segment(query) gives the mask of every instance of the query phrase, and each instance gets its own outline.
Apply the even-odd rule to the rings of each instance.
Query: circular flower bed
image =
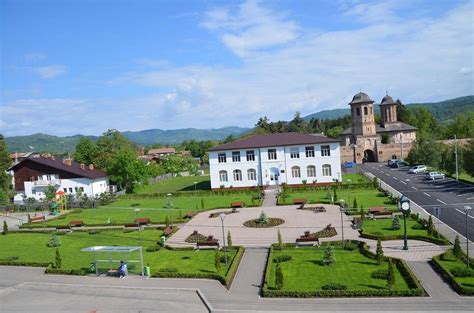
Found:
[[[283,219],[277,218],[267,218],[267,222],[263,222],[259,219],[254,219],[246,221],[243,225],[247,227],[256,228],[265,228],[277,226],[283,224],[285,221]]]

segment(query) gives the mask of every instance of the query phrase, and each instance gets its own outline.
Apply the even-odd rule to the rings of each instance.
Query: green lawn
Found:
[[[445,271],[449,272],[453,269],[458,267],[462,268],[466,268],[466,263],[462,262],[462,261],[455,257],[454,257],[452,253],[446,253],[444,254],[444,258],[442,261],[439,257],[435,257],[437,261]],[[474,290],[474,277],[454,277],[454,280],[457,282],[461,285],[468,288],[473,288]]]
[[[369,183],[371,182],[365,175],[356,173],[353,173],[349,174],[343,174],[342,176],[343,184],[352,184],[350,185],[364,183]]]
[[[376,235],[391,236],[404,235],[404,226],[403,217],[399,215],[400,225],[401,225],[400,229],[396,230],[391,230],[392,222],[392,218],[383,218],[372,220],[365,219],[362,224],[362,229],[365,234]],[[413,226],[417,227],[421,226],[416,220],[411,218],[407,218],[407,235],[412,236],[428,236],[426,229],[414,229]]]
[[[350,208],[352,208],[354,199],[355,197],[357,200],[357,204],[358,208],[362,207],[366,210],[371,207],[377,207],[382,206],[388,208],[396,208],[396,205],[392,204],[390,199],[383,194],[383,193],[373,189],[362,189],[359,188],[355,189],[342,189],[341,191],[337,190],[338,200],[343,199],[347,202]],[[298,198],[304,198],[310,203],[329,203],[333,192],[329,189],[321,189],[319,190],[310,190],[292,191],[288,192],[288,196],[285,200],[284,204],[293,204],[293,199]]]
[[[152,274],[163,268],[177,268],[180,273],[216,273],[214,259],[214,251],[209,250],[191,251],[175,251],[164,249],[154,252],[145,252],[146,247],[155,246],[162,232],[157,230],[142,230],[141,235],[144,251],[144,264],[150,266]],[[111,230],[92,235],[87,232],[75,232],[59,236],[61,244],[59,248],[62,259],[62,269],[88,269],[93,259],[93,254],[89,252],[81,252],[82,248],[101,245],[112,245],[139,246],[138,231],[127,232]],[[46,246],[51,235],[43,233],[11,233],[5,236],[0,236],[0,260],[16,257],[18,262],[54,262],[55,248],[50,248]],[[129,263],[129,271],[136,273],[140,272],[139,265],[135,263]],[[104,272],[110,268],[108,263],[99,263],[99,269]],[[108,259],[107,253],[97,253],[97,259]],[[113,258],[118,260],[125,259],[126,255],[112,254]],[[227,252],[231,261],[236,252],[234,250]],[[226,269],[223,264],[219,273],[225,276]],[[133,259],[139,259],[139,252],[133,252]],[[111,264],[112,269],[118,267],[118,262]]]
[[[314,291],[321,290],[324,285],[331,283],[337,283],[346,285],[348,290],[374,290],[386,288],[386,280],[380,279],[372,279],[371,274],[376,270],[388,268],[388,263],[383,261],[381,265],[377,265],[376,260],[368,258],[360,253],[358,249],[351,251],[343,250],[339,247],[334,247],[334,255],[336,262],[330,266],[320,264],[323,257],[324,247],[301,247],[297,248],[285,248],[280,251],[274,249],[272,258],[284,255],[289,255],[293,258],[289,261],[279,263],[282,269],[284,280],[282,291]],[[395,290],[405,289],[409,289],[408,285],[395,266]],[[269,289],[275,288],[275,275],[276,265],[271,261],[271,266],[269,280]]]
[[[196,186],[196,190],[210,190],[210,176],[189,176],[187,177],[175,177],[170,179],[164,180],[156,184],[148,185],[141,186],[136,189],[135,193],[139,194],[160,193],[172,193],[178,191],[194,191],[195,187],[194,182],[197,182]]]

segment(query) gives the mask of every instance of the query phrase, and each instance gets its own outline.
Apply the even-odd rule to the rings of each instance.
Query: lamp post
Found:
[[[173,218],[172,216],[173,212],[171,212],[172,203],[171,202],[171,198],[172,194],[170,193],[168,193],[167,196],[167,208],[169,211],[171,221],[170,221],[172,228],[173,226]]]
[[[468,206],[464,206],[464,210],[466,218],[465,222],[466,224],[466,244],[467,262],[467,267],[470,268],[469,251],[469,238],[468,219],[468,211],[472,209],[472,207]]]
[[[459,178],[458,161],[458,148],[457,139],[456,135],[454,135],[455,145],[455,156],[456,172],[456,179],[458,182]]]
[[[223,245],[224,249],[224,258],[226,266],[227,269],[228,264],[227,260],[226,247],[225,238],[224,223],[225,215],[224,213],[220,213],[219,216],[221,220],[222,226]]]
[[[404,245],[403,250],[408,250],[407,238],[406,219],[407,216],[410,212],[410,200],[405,195],[402,195],[401,199],[400,197],[400,210],[402,211],[404,219]]]
[[[139,211],[140,213],[141,209],[137,208],[135,209],[134,209],[136,217],[136,221],[138,230],[139,238],[139,243],[140,247],[142,246],[141,235],[141,228],[139,220]]]
[[[343,217],[343,213],[346,212],[345,205],[345,200],[341,199],[339,200],[340,204],[340,208],[341,222],[341,226],[342,244],[342,248],[344,251],[344,230]]]

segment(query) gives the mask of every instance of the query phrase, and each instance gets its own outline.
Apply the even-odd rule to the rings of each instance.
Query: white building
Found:
[[[291,185],[332,183],[335,179],[341,180],[340,144],[338,140],[319,135],[295,133],[274,133],[276,134],[257,135],[225,144],[209,149],[209,158],[211,182],[211,189],[230,188],[242,188],[277,185],[284,183]]]
[[[53,156],[47,157],[36,155],[27,158],[9,168],[13,173],[14,186],[16,194],[13,201],[21,203],[24,197],[31,197],[37,200],[41,200],[45,198],[45,192],[49,186],[53,186],[57,192],[62,191],[66,194],[71,194],[76,195],[78,192],[92,197],[111,190],[107,173],[94,169],[93,165],[88,166],[74,162],[70,159],[57,159]]]

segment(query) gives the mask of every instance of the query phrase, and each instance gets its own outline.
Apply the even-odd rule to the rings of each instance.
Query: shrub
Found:
[[[391,229],[394,230],[399,230],[401,228],[400,221],[397,215],[395,215],[392,220],[392,222]]]
[[[429,235],[433,235],[434,231],[434,227],[432,217],[430,214],[427,225],[427,234]]]
[[[329,283],[322,286],[322,290],[347,290],[347,286],[343,284],[337,283]]]
[[[356,243],[352,242],[349,241],[349,242],[344,243],[344,250],[350,251],[354,251],[354,250],[358,249],[358,245]]]
[[[170,226],[170,223],[168,215],[166,215],[165,219],[165,223],[166,227]]]
[[[87,234],[93,235],[102,233],[101,232],[101,230],[91,230],[87,232],[89,233]]]
[[[8,231],[8,225],[6,221],[3,221],[3,228],[2,235],[7,235]]]
[[[184,260],[187,260],[191,258],[189,256],[185,256],[181,258]]]
[[[463,254],[460,244],[460,240],[458,235],[457,235],[454,242],[453,251],[453,255],[458,258],[460,258]]]
[[[354,198],[353,203],[353,208],[357,208],[357,200],[358,199]]]
[[[52,234],[47,244],[48,247],[56,247],[61,246],[61,244],[57,235],[58,234]]]
[[[175,273],[179,272],[178,268],[170,267],[168,268],[162,268],[158,270],[158,272],[167,273]]]
[[[231,234],[230,230],[229,232],[228,230],[227,237],[227,243],[228,247],[232,247],[233,245]]]
[[[371,275],[372,278],[377,279],[387,280],[388,276],[388,269],[381,269],[374,271]]]
[[[379,237],[377,240],[376,254],[377,264],[380,265],[384,257],[383,249],[381,244],[381,240]]]
[[[269,220],[268,217],[264,211],[262,211],[257,221],[258,223],[263,224],[268,224]]]
[[[456,277],[474,277],[474,270],[466,267],[457,267],[450,270],[451,274]]]
[[[417,223],[415,224],[414,224],[411,228],[415,230],[420,230],[424,228],[423,225],[422,225],[418,223]]]
[[[395,277],[393,265],[392,259],[389,259],[387,275],[387,289],[392,290],[395,283]]]
[[[277,233],[278,247],[281,249],[283,245],[281,233],[279,229],[278,229]]]
[[[334,252],[332,246],[329,245],[325,248],[323,257],[322,262],[325,265],[332,265],[335,261],[334,256]]]
[[[145,251],[150,252],[155,252],[160,251],[161,247],[157,245],[155,246],[150,246],[145,249]]]
[[[288,255],[279,255],[281,256],[274,257],[273,260],[274,263],[279,263],[289,261],[292,259],[292,256]]]
[[[58,248],[56,248],[55,257],[54,269],[55,268],[60,269],[62,265],[62,259]]]
[[[277,290],[281,290],[283,286],[283,279],[284,281],[283,273],[279,264],[278,264],[276,268],[275,279],[275,286]]]

